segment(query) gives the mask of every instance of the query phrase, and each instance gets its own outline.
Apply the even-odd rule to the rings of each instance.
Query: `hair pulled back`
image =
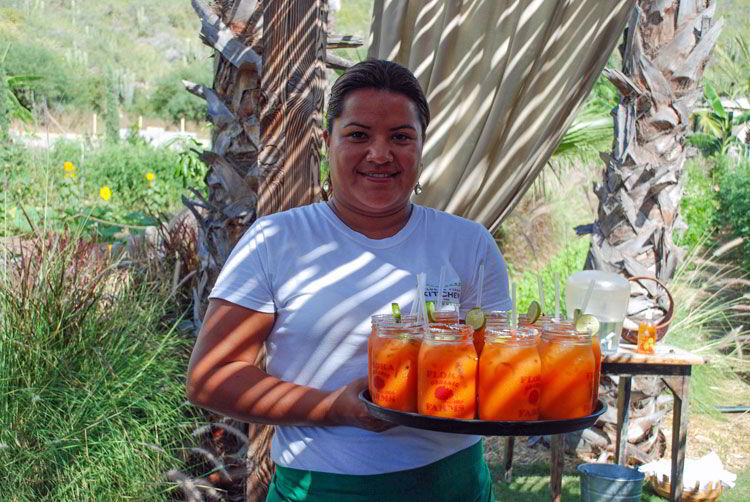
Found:
[[[372,59],[358,63],[350,68],[336,80],[331,90],[327,113],[327,124],[328,134],[332,133],[333,122],[341,115],[345,99],[349,93],[362,89],[371,89],[387,91],[404,95],[416,105],[422,132],[423,139],[430,120],[430,114],[426,98],[419,83],[410,70],[397,63],[384,60]]]

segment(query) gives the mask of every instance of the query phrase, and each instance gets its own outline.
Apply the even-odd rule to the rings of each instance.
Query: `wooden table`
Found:
[[[708,363],[703,357],[675,347],[663,344],[656,344],[654,354],[636,354],[634,345],[622,344],[617,353],[602,357],[601,374],[619,375],[617,399],[617,430],[615,460],[618,464],[625,465],[626,461],[625,451],[629,418],[632,377],[641,375],[660,376],[664,382],[674,395],[672,433],[671,460],[671,488],[670,499],[676,502],[682,501],[683,477],[687,437],[689,401],[689,388],[692,366]]]
[[[617,402],[617,428],[615,461],[623,466],[626,462],[625,453],[631,395],[632,376],[659,375],[674,395],[672,434],[671,500],[678,502],[682,500],[682,482],[687,438],[689,385],[692,366],[706,364],[706,359],[681,349],[660,343],[655,347],[655,354],[649,355],[635,353],[635,345],[621,344],[617,353],[602,356],[601,375],[619,375]],[[562,478],[564,463],[564,435],[553,435],[551,439],[551,462],[550,493],[552,502],[560,502],[562,490]],[[505,475],[507,482],[511,480],[514,438],[510,437],[506,441]]]

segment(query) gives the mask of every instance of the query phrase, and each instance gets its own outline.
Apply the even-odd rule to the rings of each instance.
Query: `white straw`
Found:
[[[483,289],[484,273],[485,268],[483,263],[481,263],[479,269],[479,274],[478,293],[477,302],[476,306],[481,308],[482,306]]]
[[[511,298],[512,302],[511,325],[512,329],[517,327],[517,307],[516,290],[516,286],[515,282],[511,282]]]
[[[583,304],[581,308],[581,314],[585,314],[593,292],[594,285],[596,281],[592,279],[589,283],[588,288],[585,294]]]
[[[419,312],[419,308],[418,304],[420,303],[419,292],[419,275],[418,273],[416,277],[417,281],[417,291],[415,300],[412,303],[409,315],[417,315],[417,317]]]
[[[426,273],[421,273],[417,275],[418,288],[417,286],[418,294],[417,302],[418,302],[417,318],[422,324],[426,324],[428,321],[425,309],[425,304],[424,297],[426,286]]]
[[[556,289],[555,312],[555,319],[560,319],[560,276],[559,271],[556,276]]]
[[[538,291],[540,300],[541,312],[542,313],[546,312],[545,311],[545,301],[544,296],[543,281],[540,275],[537,275]]]
[[[443,265],[440,270],[440,274],[438,290],[438,296],[436,306],[437,311],[440,311],[442,307],[442,301],[444,284],[445,276],[445,266]]]

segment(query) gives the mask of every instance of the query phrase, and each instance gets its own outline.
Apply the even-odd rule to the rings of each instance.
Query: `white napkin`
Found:
[[[698,484],[701,490],[706,488],[711,484],[719,481],[729,489],[735,486],[737,475],[724,469],[720,459],[714,451],[696,460],[694,459],[686,459],[684,468],[683,481],[683,486],[688,489],[692,489]],[[639,467],[639,471],[643,473],[647,476],[655,475],[658,480],[664,479],[662,477],[670,478],[671,472],[671,459],[661,459],[659,460],[645,464]]]

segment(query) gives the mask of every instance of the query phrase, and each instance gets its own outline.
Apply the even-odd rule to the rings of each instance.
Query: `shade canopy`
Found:
[[[414,201],[474,220],[493,231],[517,203],[549,159],[595,82],[622,33],[636,0],[375,0],[369,45],[369,57],[393,60],[410,68],[420,81],[427,96],[432,116],[423,153],[423,169],[419,178],[424,191]]]

